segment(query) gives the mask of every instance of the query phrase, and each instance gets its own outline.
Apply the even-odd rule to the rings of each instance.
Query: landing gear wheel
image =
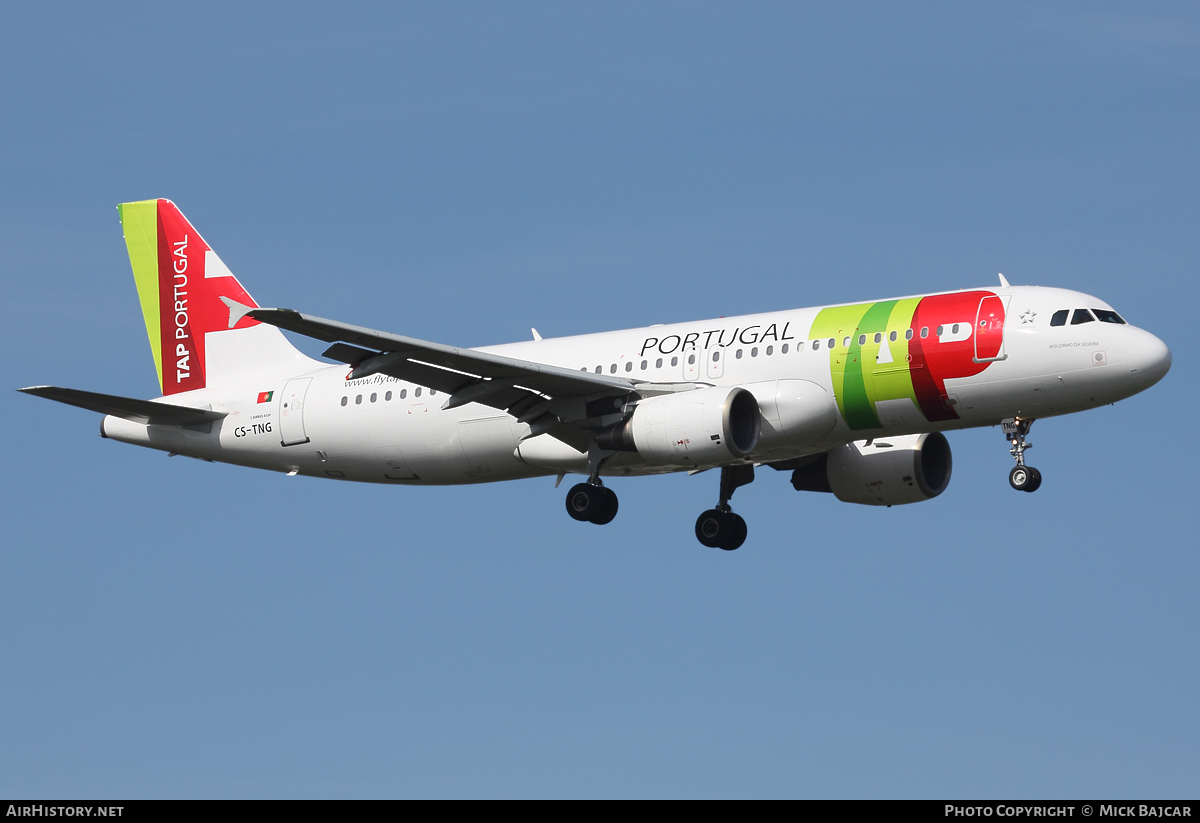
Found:
[[[566,508],[569,515],[576,520],[602,525],[610,522],[615,518],[618,508],[617,496],[608,488],[587,483],[580,483],[571,488],[566,498]]]
[[[1040,486],[1042,482],[1042,477],[1040,472],[1038,469],[1031,467],[1027,467],[1030,477],[1029,481],[1025,490],[1026,491],[1031,493],[1037,490]]]
[[[695,528],[696,537],[702,545],[712,548],[719,548],[732,536],[735,526],[732,513],[711,509],[702,513],[697,520]]]
[[[701,514],[697,521],[695,530],[697,538],[701,544],[711,548],[718,548],[728,551],[737,550],[744,542],[747,535],[747,527],[743,518],[733,512],[713,509]]]
[[[737,550],[744,543],[748,533],[747,524],[743,518],[735,513],[730,513],[733,523],[733,530],[727,542],[718,547],[724,550],[729,551]]]
[[[1034,491],[1041,485],[1041,473],[1035,468],[1019,465],[1010,472],[1009,481],[1011,486],[1016,490],[1030,492]]]
[[[618,502],[617,495],[610,489],[606,487],[596,487],[601,494],[602,501],[599,511],[591,518],[591,522],[597,525],[604,525],[612,521],[618,513]]]

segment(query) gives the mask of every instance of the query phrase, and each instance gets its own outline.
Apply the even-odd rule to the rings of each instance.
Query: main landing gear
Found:
[[[616,494],[602,484],[598,473],[604,461],[617,452],[601,449],[593,442],[589,455],[588,467],[589,475],[587,482],[577,484],[569,490],[566,500],[566,508],[569,515],[576,520],[602,525],[609,523],[614,519],[618,511],[618,500]]]
[[[576,520],[590,522],[599,525],[607,524],[615,518],[618,510],[618,499],[614,492],[598,482],[594,484],[590,482],[580,483],[571,488],[566,499],[567,513]]]
[[[747,536],[747,525],[742,517],[733,512],[728,502],[737,488],[754,481],[754,468],[752,464],[721,468],[720,492],[719,502],[716,508],[706,511],[698,517],[695,528],[696,538],[705,546],[730,551],[735,550],[743,544]]]
[[[1012,445],[1010,452],[1017,464],[1010,473],[1009,478],[1010,485],[1016,490],[1030,492],[1036,491],[1041,486],[1042,478],[1040,470],[1025,465],[1024,453],[1028,449],[1033,447],[1025,438],[1034,420],[1021,420],[1016,422],[1010,441]],[[1011,437],[1006,432],[1006,439]]]

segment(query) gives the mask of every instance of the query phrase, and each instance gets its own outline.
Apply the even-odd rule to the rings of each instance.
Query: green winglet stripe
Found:
[[[158,201],[156,199],[120,204],[118,209],[146,327],[155,364],[156,373],[162,390],[162,360],[160,327],[157,212]]]

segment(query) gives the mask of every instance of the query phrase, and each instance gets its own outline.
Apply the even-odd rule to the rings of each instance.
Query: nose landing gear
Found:
[[[697,520],[695,528],[696,537],[703,546],[731,551],[735,550],[743,544],[747,536],[748,530],[744,519],[732,511],[728,503],[736,488],[754,481],[754,468],[752,464],[721,468],[720,497],[717,507],[701,514]]]
[[[1009,474],[1009,483],[1015,490],[1030,492],[1036,491],[1041,486],[1042,476],[1038,469],[1026,466],[1024,454],[1026,450],[1032,448],[1033,444],[1028,442],[1025,438],[1034,420],[1021,420],[1016,422],[1011,433],[1006,431],[1006,439],[1010,439],[1012,446],[1010,452],[1017,464]]]

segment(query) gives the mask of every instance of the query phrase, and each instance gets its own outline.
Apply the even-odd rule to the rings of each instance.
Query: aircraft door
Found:
[[[281,444],[285,447],[309,442],[304,426],[303,415],[304,399],[312,378],[299,378],[287,381],[281,394],[279,410],[279,421]]]
[[[1003,333],[1007,304],[1009,296],[989,295],[981,299],[975,322],[975,350],[974,363],[987,362],[1006,359],[1003,349]]]
[[[715,345],[704,352],[704,358],[706,369],[706,374],[709,379],[718,379],[723,376],[725,351],[718,345]]]

